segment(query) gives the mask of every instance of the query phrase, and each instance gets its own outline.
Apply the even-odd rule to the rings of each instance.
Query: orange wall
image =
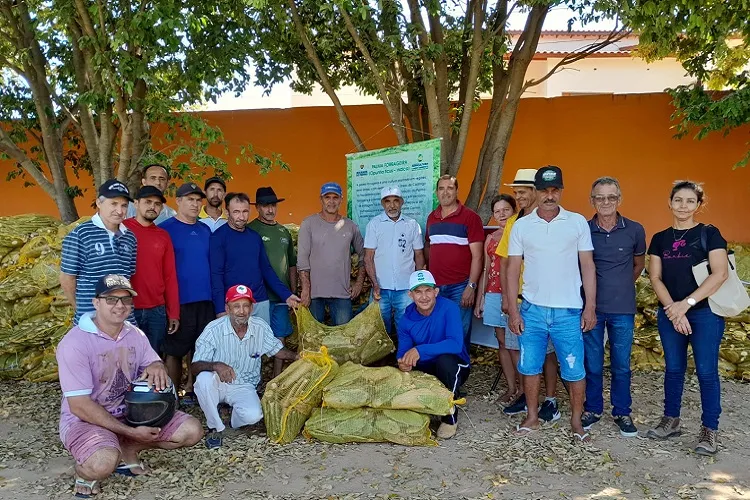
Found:
[[[617,177],[622,185],[624,200],[621,212],[644,224],[649,235],[671,223],[666,201],[672,182],[677,179],[691,179],[703,182],[709,199],[701,219],[717,225],[728,239],[750,242],[750,226],[745,220],[750,192],[750,168],[731,169],[735,162],[746,153],[750,126],[726,136],[714,135],[702,141],[673,139],[670,98],[665,94],[634,94],[613,96],[581,96],[522,100],[503,174],[503,182],[510,182],[517,168],[534,168],[547,164],[557,164],[563,169],[566,188],[563,198],[564,207],[590,215],[593,211],[587,201],[590,185],[597,176],[608,175]],[[235,168],[229,190],[249,192],[252,198],[257,187],[272,185],[279,196],[288,199],[279,205],[279,219],[283,222],[296,222],[319,209],[317,194],[320,184],[331,180],[346,184],[346,153],[355,152],[352,143],[339,123],[333,107],[257,110],[205,112],[205,119],[222,129],[232,149],[249,141],[261,153],[279,152],[292,168],[291,172],[275,171],[264,177],[249,167]],[[347,111],[369,150],[394,145],[396,140],[382,105],[348,107]],[[0,187],[0,215],[34,212],[56,214],[55,204],[38,188],[23,188],[21,181],[1,182]],[[489,104],[485,101],[474,117],[459,180],[462,194],[468,193],[486,124]],[[77,202],[81,214],[90,213],[94,192],[89,188],[84,199]],[[0,161],[0,175],[4,178],[11,164]],[[229,157],[228,164],[235,165],[234,158]]]

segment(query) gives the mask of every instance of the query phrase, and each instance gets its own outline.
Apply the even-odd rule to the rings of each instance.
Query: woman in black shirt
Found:
[[[711,311],[707,298],[718,290],[728,275],[727,244],[716,227],[695,222],[694,215],[704,202],[704,190],[694,182],[683,181],[675,184],[670,195],[670,207],[673,217],[672,226],[654,235],[649,248],[649,274],[652,285],[661,305],[657,319],[666,364],[664,385],[665,397],[664,416],[655,428],[649,430],[647,436],[661,440],[680,434],[680,411],[687,361],[687,344],[692,346],[700,390],[702,409],[702,426],[694,452],[705,455],[716,454],[718,424],[721,411],[718,366],[719,349],[724,329],[724,319]],[[707,258],[712,273],[699,287],[692,273],[692,267]]]

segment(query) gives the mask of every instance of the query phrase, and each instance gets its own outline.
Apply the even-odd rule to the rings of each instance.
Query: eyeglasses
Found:
[[[133,305],[133,296],[121,296],[123,297],[115,296],[100,296],[96,298],[105,300],[106,304],[110,306],[116,306],[119,300],[124,306],[128,307]]]
[[[610,203],[615,203],[620,200],[620,195],[610,195],[606,196],[598,195],[596,196],[592,196],[592,200],[596,203],[600,204],[605,202],[606,201]]]

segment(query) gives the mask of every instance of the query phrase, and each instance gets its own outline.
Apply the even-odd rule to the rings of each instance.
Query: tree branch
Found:
[[[334,89],[329,80],[315,49],[306,33],[304,25],[299,15],[295,0],[286,0],[291,12],[293,22],[299,37],[305,48],[308,58],[313,65],[320,80],[321,85],[333,103],[338,115],[340,121],[349,135],[358,151],[365,151],[366,149],[360,137],[349,118],[342,105]]]
[[[48,180],[44,174],[22,149],[19,148],[13,141],[2,126],[0,126],[0,149],[7,154],[20,165],[49,196],[56,198],[54,185]]]

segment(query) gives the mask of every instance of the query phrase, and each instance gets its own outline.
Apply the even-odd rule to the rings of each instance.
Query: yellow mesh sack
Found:
[[[54,347],[49,347],[44,350],[37,353],[41,356],[34,359],[39,363],[32,369],[27,371],[23,376],[24,380],[36,383],[39,382],[45,382],[56,381],[59,379],[57,362]]]
[[[34,283],[31,277],[31,268],[17,268],[12,272],[8,273],[6,277],[0,281],[0,300],[10,301],[14,301],[19,298],[26,297],[30,297],[35,295],[42,291],[38,285]]]
[[[49,312],[53,297],[43,295],[37,295],[37,296],[18,299],[13,305],[12,314],[12,318],[15,323],[19,323],[33,316]]]
[[[41,234],[30,239],[19,251],[19,263],[24,264],[30,262],[51,251],[51,245],[53,245],[56,240],[55,234]]]
[[[351,321],[344,325],[332,327],[321,324],[315,319],[307,308],[301,307],[296,310],[296,318],[299,334],[299,350],[317,350],[323,346],[327,347],[331,357],[339,363],[350,361],[360,364],[367,365],[379,360],[395,350],[393,342],[387,334],[377,302],[373,302],[361,313],[354,317]]]
[[[26,214],[14,216],[0,217],[0,246],[7,247],[16,248],[20,247],[27,242],[32,234],[44,232],[52,232],[56,231],[58,227],[62,225],[61,221],[50,216],[34,214]]]
[[[313,410],[321,405],[323,387],[331,381],[339,370],[338,364],[328,355],[327,348],[323,347],[317,352],[305,352],[301,354],[302,358],[293,363],[277,377],[271,380],[267,385],[261,401],[268,438],[274,443],[285,444],[292,442],[299,433]]]
[[[322,406],[339,409],[350,409],[364,407],[369,407],[378,409],[411,410],[421,413],[436,415],[448,415],[452,413],[455,405],[465,403],[463,399],[457,401],[453,399],[453,393],[449,390],[434,376],[417,371],[403,372],[393,367],[369,368],[349,362],[341,366],[337,376],[324,388]]]
[[[303,434],[308,439],[312,438],[329,443],[376,442],[390,442],[403,445],[414,446],[436,446],[437,442],[432,438],[429,426],[430,420],[429,416],[411,411],[405,410],[382,410],[367,408],[360,408],[343,410],[328,408],[321,408],[314,411],[310,419],[306,422]]]

